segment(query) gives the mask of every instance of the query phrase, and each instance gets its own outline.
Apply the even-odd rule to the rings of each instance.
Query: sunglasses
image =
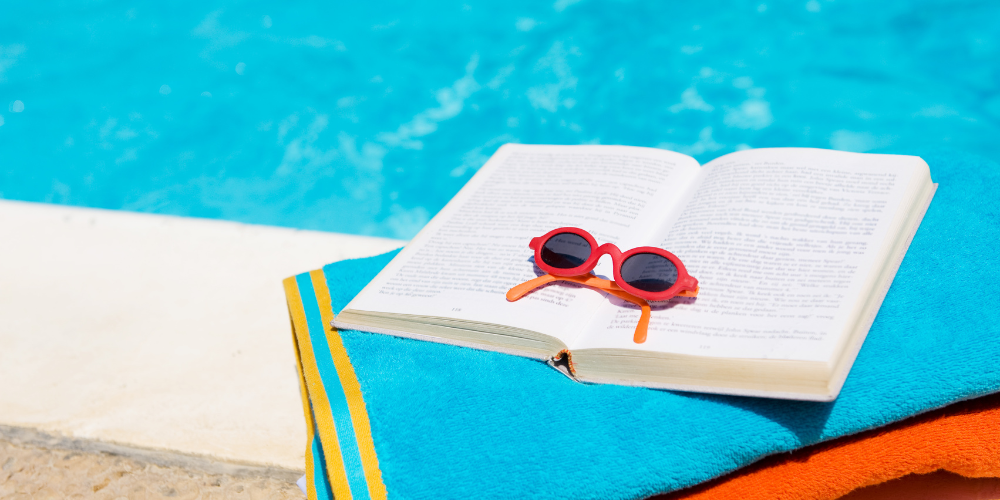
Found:
[[[536,288],[554,281],[569,281],[596,288],[638,305],[643,309],[633,340],[639,344],[645,341],[650,312],[648,301],[660,301],[680,296],[695,297],[698,292],[698,280],[688,274],[681,260],[668,251],[654,247],[638,247],[622,253],[614,244],[608,243],[599,246],[593,236],[580,228],[565,227],[553,230],[540,237],[532,239],[529,246],[534,252],[535,264],[547,274],[513,287],[507,294],[508,301],[517,300]],[[614,281],[605,280],[590,274],[603,255],[610,255],[613,262]]]

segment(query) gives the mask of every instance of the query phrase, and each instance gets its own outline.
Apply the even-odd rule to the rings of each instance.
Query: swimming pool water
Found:
[[[1000,160],[1000,2],[798,0],[794,1],[712,2],[615,1],[251,2],[185,0],[154,5],[120,1],[51,3],[19,1],[0,3],[0,198],[215,218],[408,239],[427,221],[504,142],[627,144],[675,149],[704,161],[744,147],[798,146],[916,154],[946,147]]]

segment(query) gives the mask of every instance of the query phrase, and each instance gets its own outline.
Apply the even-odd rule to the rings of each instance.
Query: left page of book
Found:
[[[621,146],[542,146],[509,144],[501,147],[468,183],[382,272],[349,304],[345,310],[435,317],[507,326],[537,332],[570,343],[604,299],[603,294],[587,289],[564,286],[551,286],[532,293],[516,302],[508,302],[504,295],[512,287],[542,273],[524,254],[530,240],[558,227],[573,226],[588,230],[600,243],[616,243],[629,239],[632,233],[661,222],[692,183],[700,168],[693,158],[666,150]],[[597,274],[611,275],[607,261],[597,268]]]

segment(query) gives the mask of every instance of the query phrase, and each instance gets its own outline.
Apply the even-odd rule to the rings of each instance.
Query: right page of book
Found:
[[[661,227],[651,228],[647,241],[679,256],[690,274],[699,280],[699,297],[654,303],[647,341],[636,345],[631,337],[640,313],[636,307],[612,298],[572,348],[613,348],[718,357],[825,361],[840,348],[848,323],[857,317],[861,296],[874,287],[871,270],[881,265],[888,243],[910,205],[914,186],[930,178],[926,163],[916,157],[849,153],[815,149],[783,148],[742,151],[724,156],[706,164],[686,199]]]

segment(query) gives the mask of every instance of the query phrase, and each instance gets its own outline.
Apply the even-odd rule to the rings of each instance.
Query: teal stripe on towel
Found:
[[[311,446],[311,450],[313,457],[313,474],[317,496],[317,500],[334,500],[331,487],[326,476],[326,462],[322,450],[319,434],[314,430],[314,434]]]
[[[359,500],[370,500],[369,494],[356,437],[345,394],[335,367],[325,333],[327,326],[323,324],[317,300],[310,275],[306,273],[295,276],[299,290],[308,326],[313,351],[323,384],[329,400],[348,481],[352,496]]]

